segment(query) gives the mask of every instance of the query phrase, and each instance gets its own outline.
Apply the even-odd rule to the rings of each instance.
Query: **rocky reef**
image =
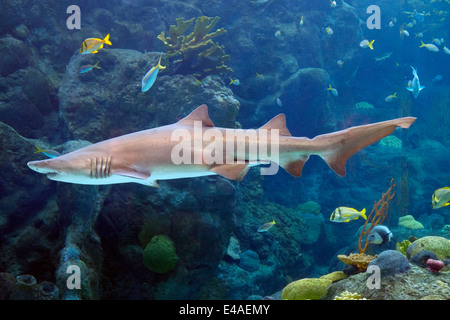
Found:
[[[291,282],[282,290],[281,299],[292,300],[350,300],[355,299],[378,300],[448,300],[450,296],[449,258],[450,254],[450,245],[449,240],[439,237],[425,237],[412,242],[416,245],[410,245],[406,256],[399,251],[393,250],[385,250],[369,263],[367,271],[360,272],[348,276],[340,271],[334,272],[319,278],[304,278]],[[438,271],[428,268],[413,257],[427,252],[426,260],[431,255],[438,258],[446,267]],[[379,271],[374,271],[373,266],[377,266]],[[272,296],[279,296],[277,292]]]
[[[383,29],[367,31],[364,25],[370,1],[338,1],[333,9],[327,1],[233,1],[229,2],[196,0],[147,2],[138,0],[76,1],[82,9],[82,29],[73,31],[66,27],[66,3],[54,0],[39,1],[5,0],[0,3],[0,247],[0,299],[285,299],[448,299],[448,239],[450,235],[448,208],[430,210],[430,194],[448,180],[449,135],[448,81],[432,82],[440,67],[447,55],[430,56],[414,50],[416,37],[398,38],[398,26],[408,23],[414,6],[432,12],[410,30],[420,32],[426,24],[430,36],[436,37],[449,28],[440,28],[441,13],[422,1],[407,1],[404,7],[385,0],[378,4],[383,7]],[[202,103],[207,105],[215,126],[235,128],[258,128],[279,113],[285,113],[291,135],[310,137],[354,125],[411,115],[420,119],[409,131],[400,131],[350,158],[345,179],[334,175],[324,163],[311,157],[300,180],[280,170],[276,176],[263,176],[253,167],[241,183],[216,177],[162,181],[157,189],[139,185],[81,186],[54,182],[27,169],[26,162],[45,158],[34,146],[53,149],[63,154],[108,138],[176,122]],[[363,266],[376,265],[384,270],[380,290],[367,288],[368,273],[345,274],[338,256],[354,254],[362,220],[339,225],[328,221],[332,211],[340,205],[369,209],[392,177],[398,185],[387,222],[396,239],[382,245],[370,245],[368,251],[378,256]],[[112,44],[93,55],[79,55],[80,43],[88,37],[103,38],[110,32]],[[426,88],[416,100],[405,88],[414,61]],[[141,93],[141,79],[160,59],[167,69],[161,70],[152,89]],[[67,279],[81,272],[81,291],[68,288]],[[362,49],[358,44],[365,38],[375,39],[375,50]],[[271,221],[277,222],[269,232],[257,232],[258,226]],[[80,74],[80,67],[97,63],[101,68]],[[397,98],[389,104],[383,99],[397,90]],[[429,259],[445,265],[439,270],[430,266]],[[390,17],[397,17],[396,29],[388,27]],[[326,90],[330,84],[339,91],[337,97]],[[240,80],[238,85],[230,84],[230,77]]]

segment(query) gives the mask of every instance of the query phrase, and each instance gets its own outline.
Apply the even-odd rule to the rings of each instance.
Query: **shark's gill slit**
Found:
[[[90,165],[90,178],[93,178],[93,166],[92,168],[93,164],[93,163],[92,159],[89,159]]]
[[[104,169],[103,171],[104,163],[104,158],[102,158],[104,157],[100,158],[99,163],[99,174],[100,178],[104,178],[105,177],[104,174]]]

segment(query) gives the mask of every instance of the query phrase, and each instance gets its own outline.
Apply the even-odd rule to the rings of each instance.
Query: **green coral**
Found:
[[[169,237],[162,235],[154,236],[146,246],[143,253],[143,261],[145,266],[150,270],[162,274],[167,272],[173,269],[178,261],[179,258],[176,254],[175,247],[172,241]]]
[[[402,147],[402,142],[398,137],[390,135],[380,140],[379,144],[383,146],[397,149],[401,149]]]
[[[233,70],[224,64],[230,59],[229,55],[225,54],[224,47],[213,41],[212,39],[227,32],[223,27],[214,31],[215,26],[220,19],[219,17],[209,17],[203,16],[196,19],[184,20],[184,18],[180,18],[176,19],[176,25],[171,25],[169,29],[169,34],[167,37],[164,31],[159,34],[158,39],[163,42],[167,50],[165,61],[168,66],[168,60],[175,59],[177,63],[174,63],[173,72],[184,74],[194,74],[197,78],[202,78],[208,75],[225,73]],[[194,23],[195,20],[195,24],[192,33],[185,35]]]
[[[334,300],[368,300],[365,298],[361,298],[363,297],[359,294],[354,292],[344,291],[340,294],[341,295],[335,296]]]
[[[303,213],[307,213],[320,214],[321,212],[321,205],[314,201],[307,201],[307,202],[300,204],[297,206],[297,210]]]
[[[290,283],[283,289],[281,297],[284,300],[317,300],[323,297],[327,292],[328,287],[332,281],[323,279],[315,278],[305,278]]]
[[[331,273],[330,273],[326,275],[321,276],[320,279],[327,280],[331,281],[333,283],[339,281],[348,277],[343,271],[336,271]]]
[[[354,106],[355,109],[374,109],[374,106],[367,102],[363,101],[356,103]]]
[[[400,252],[405,256],[408,248],[411,243],[409,240],[405,240],[401,242],[396,244],[396,250]]]

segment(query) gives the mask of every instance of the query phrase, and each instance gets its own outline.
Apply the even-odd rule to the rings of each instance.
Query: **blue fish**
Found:
[[[50,158],[54,158],[60,156],[61,154],[54,150],[46,149],[41,149],[40,147],[36,146],[34,146],[38,149],[33,153],[43,153],[45,155]]]
[[[422,90],[426,87],[420,85],[420,81],[416,70],[415,68],[411,66],[412,70],[413,70],[412,73],[414,77],[413,79],[408,85],[406,89],[412,92],[414,98],[417,98],[421,90]]]
[[[149,90],[153,85],[156,80],[158,73],[160,69],[162,70],[166,68],[165,66],[161,66],[161,64],[160,64],[162,56],[161,56],[157,65],[151,68],[142,79],[142,92],[145,92]]]
[[[80,67],[79,72],[80,74],[88,72],[95,68],[100,69],[102,68],[98,66],[98,63],[101,61],[99,61],[94,65],[84,65]]]

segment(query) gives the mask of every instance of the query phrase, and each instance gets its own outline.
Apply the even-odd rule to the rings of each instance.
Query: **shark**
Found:
[[[352,127],[342,130],[317,136],[313,138],[292,136],[287,128],[285,114],[277,115],[259,129],[268,132],[266,141],[269,145],[276,142],[276,157],[248,151],[248,148],[235,149],[231,155],[226,153],[227,149],[220,150],[220,144],[236,146],[236,137],[227,133],[236,129],[215,127],[209,116],[207,105],[201,105],[184,118],[172,124],[127,134],[99,142],[53,158],[27,162],[29,168],[44,175],[51,180],[69,183],[89,185],[103,185],[123,183],[138,183],[144,185],[158,187],[158,180],[163,180],[218,175],[234,180],[242,180],[250,167],[274,162],[295,177],[301,176],[304,165],[311,155],[319,155],[337,175],[344,177],[346,173],[345,165],[349,157],[364,148],[393,133],[396,128],[409,128],[416,119],[415,117],[405,117]],[[207,139],[203,136],[190,140],[188,135],[205,134],[213,129],[216,146],[214,162],[209,161],[204,155],[207,149],[211,147],[211,139]],[[245,147],[254,142],[260,142],[261,136],[252,136],[245,140]],[[174,161],[174,155],[183,155],[183,159],[191,160],[196,157],[198,161]],[[184,149],[180,147],[185,138],[184,146],[193,147]],[[185,135],[175,134],[177,132]]]

